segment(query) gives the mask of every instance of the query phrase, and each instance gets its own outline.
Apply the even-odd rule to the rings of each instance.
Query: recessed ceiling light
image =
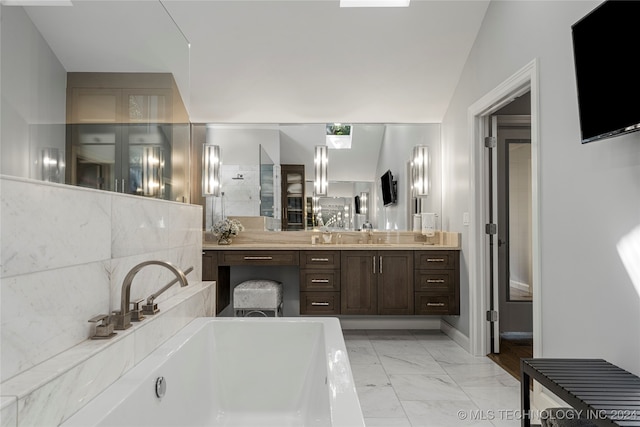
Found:
[[[340,0],[340,7],[405,7],[409,6],[410,0]]]

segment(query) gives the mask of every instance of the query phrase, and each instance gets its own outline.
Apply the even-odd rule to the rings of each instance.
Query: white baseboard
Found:
[[[440,319],[415,317],[409,318],[390,318],[386,316],[380,316],[366,317],[362,316],[352,317],[337,316],[339,317],[342,329],[393,329],[413,329],[436,330],[440,330]]]
[[[448,336],[455,342],[461,346],[465,350],[470,353],[470,339],[443,319],[440,319],[440,330]]]

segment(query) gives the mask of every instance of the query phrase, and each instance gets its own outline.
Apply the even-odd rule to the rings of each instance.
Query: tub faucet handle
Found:
[[[143,297],[140,299],[133,301],[130,302],[130,303],[132,307],[131,312],[131,320],[134,321],[140,321],[144,319],[143,310],[141,305],[144,301]]]
[[[111,338],[117,334],[114,331],[114,325],[111,321],[111,316],[103,314],[100,314],[88,320],[87,322],[96,323],[94,336],[93,334],[90,339],[107,339]]]

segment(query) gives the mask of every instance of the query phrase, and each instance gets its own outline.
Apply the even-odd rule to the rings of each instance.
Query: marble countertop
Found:
[[[271,243],[233,243],[229,245],[219,245],[215,242],[203,242],[203,250],[380,250],[460,250],[459,246],[442,245],[438,244],[416,243],[355,243],[339,244],[335,243],[329,244],[281,243],[277,242]]]
[[[326,233],[311,231],[288,231],[280,232],[256,230],[246,230],[232,238],[231,245],[218,245],[216,236],[207,232],[203,233],[203,250],[210,250],[460,250],[460,234],[456,233],[437,231],[433,237],[427,237],[415,232],[383,231],[375,231],[367,233],[350,231]],[[324,243],[324,239],[330,237],[330,243]]]

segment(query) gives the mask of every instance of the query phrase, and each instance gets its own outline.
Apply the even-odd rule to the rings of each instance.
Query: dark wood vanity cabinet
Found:
[[[413,265],[414,261],[413,251],[394,251],[342,251],[341,264],[342,289],[341,294],[341,314],[396,315],[410,315],[414,313]]]
[[[305,315],[335,315],[340,314],[340,299],[341,285],[340,268],[341,264],[340,251],[300,251],[300,314]]]
[[[422,315],[460,315],[459,274],[459,251],[415,251],[415,314]]]
[[[300,315],[456,315],[460,313],[459,276],[459,250],[327,250],[323,249],[311,250],[203,250],[203,280],[217,280],[216,293],[217,314],[231,303],[230,270],[233,266],[295,265],[299,267]]]

